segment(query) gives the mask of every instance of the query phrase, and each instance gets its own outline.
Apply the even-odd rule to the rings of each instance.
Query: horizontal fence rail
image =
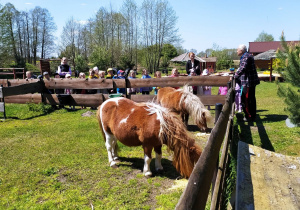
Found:
[[[3,93],[5,98],[5,102],[10,103],[41,103],[41,102],[53,105],[61,104],[79,106],[98,106],[109,97],[107,94],[72,94],[68,96],[61,94],[48,94],[47,89],[101,89],[124,88],[155,87],[168,87],[166,86],[176,87],[185,85],[210,86],[226,86],[230,79],[230,77],[212,76],[196,76],[194,77],[184,77],[172,78],[168,77],[162,78],[140,79],[60,79],[62,78],[55,79],[53,78],[49,80],[29,79],[16,79],[12,80],[0,79],[0,83],[3,87]],[[200,98],[204,105],[214,105],[217,103],[225,104],[225,96],[221,95],[213,95],[209,96],[205,95],[201,95]],[[155,95],[139,95],[126,96],[130,99],[137,102],[143,102],[156,100]],[[41,93],[39,94],[32,94],[34,93]]]
[[[76,78],[68,79],[57,78],[57,79],[52,78],[49,80],[44,80],[45,87],[49,89],[60,89],[64,88],[81,89],[99,89],[120,88],[124,88],[153,87],[175,87],[187,85],[194,86],[226,86],[230,80],[230,76],[188,76],[186,77],[180,77],[172,78],[168,77],[162,78],[138,79],[80,79]],[[3,87],[16,86],[24,84],[35,83],[39,81],[39,79],[18,79],[12,80],[0,79],[0,85],[3,85]]]
[[[66,96],[65,94],[59,95],[61,94],[25,94],[23,95],[19,95],[9,96],[5,97],[5,103],[17,103],[21,104],[30,103],[36,103],[36,104],[44,102],[44,103],[52,105],[58,105],[62,103],[58,97],[65,97],[64,101],[65,105],[94,107],[102,104],[105,100],[109,98],[109,94],[73,94]],[[225,96],[221,95],[214,95],[210,96],[202,95],[204,96],[199,96],[201,101],[205,105],[215,105],[216,103],[220,103],[225,104]],[[136,102],[144,102],[156,100],[156,95],[132,95],[128,97],[128,98]]]

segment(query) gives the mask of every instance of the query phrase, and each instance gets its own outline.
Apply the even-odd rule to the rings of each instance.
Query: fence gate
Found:
[[[3,119],[5,119],[6,118],[5,109],[4,95],[3,92],[3,87],[1,84],[0,91],[0,112],[4,113],[3,114]]]

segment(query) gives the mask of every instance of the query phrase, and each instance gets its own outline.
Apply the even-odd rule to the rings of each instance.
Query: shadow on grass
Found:
[[[265,122],[275,122],[284,121],[289,117],[286,115],[260,115],[265,117],[264,118],[262,121]]]
[[[188,131],[193,132],[200,131],[200,130],[197,125],[188,125],[187,128]]]
[[[253,144],[253,140],[251,132],[251,128],[249,127],[253,126],[253,123],[251,122],[248,123],[243,121],[243,114],[239,113],[236,113],[237,122],[240,128],[240,132],[238,134],[238,139],[246,143],[254,145]]]
[[[172,161],[169,160],[164,158],[162,160],[162,165],[164,169],[163,172],[156,172],[155,167],[155,158],[153,158],[152,162],[151,160],[150,168],[153,174],[152,176],[157,176],[164,177],[175,180],[175,179],[179,177],[180,175],[176,170],[172,164]],[[120,166],[127,167],[131,167],[129,168],[140,170],[141,172],[142,173],[144,165],[144,159],[140,158],[134,158],[120,157],[120,163],[117,164]],[[127,164],[130,163],[132,164]]]
[[[21,120],[29,120],[39,117],[45,116],[59,110],[63,110],[63,109],[67,111],[68,112],[73,112],[80,111],[80,109],[74,109],[76,110],[70,109],[69,109],[65,107],[66,108],[51,108],[44,112],[39,114],[35,114],[34,111],[27,111],[29,112],[25,113],[25,111],[23,112],[26,114],[24,114],[21,116],[20,117],[12,116],[10,116],[14,114],[8,113],[10,114],[6,114],[6,118],[4,119]],[[28,113],[31,112],[34,114],[32,114]],[[27,114],[29,115],[27,116],[26,116]]]
[[[275,151],[273,146],[268,136],[264,126],[263,121],[260,116],[260,115],[257,114],[256,119],[256,123],[258,130],[259,135],[261,140],[261,147],[264,149],[269,150],[274,152]],[[276,119],[278,118],[277,116]]]
[[[269,138],[264,125],[264,122],[276,122],[285,120],[288,117],[285,115],[261,115],[257,114],[256,119],[256,124],[260,138],[261,144],[261,148],[271,151],[275,151],[275,150]],[[254,126],[254,122],[244,122],[243,119],[243,115],[239,113],[236,114],[238,124],[240,128],[239,139],[240,140],[246,143],[254,145],[253,144],[253,140],[251,132],[251,126]],[[262,120],[261,116],[265,116]],[[259,112],[262,111],[261,109]]]

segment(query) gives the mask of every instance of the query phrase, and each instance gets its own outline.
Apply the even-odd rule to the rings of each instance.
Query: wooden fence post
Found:
[[[231,110],[232,105],[233,93],[234,93],[231,88],[227,95],[226,103],[225,104],[218,120],[210,135],[209,139],[203,152],[195,166],[195,167],[189,179],[189,181],[175,209],[181,210],[194,209],[205,209],[207,199],[213,174],[214,173],[215,165],[219,155],[220,148],[224,139],[226,128]]]

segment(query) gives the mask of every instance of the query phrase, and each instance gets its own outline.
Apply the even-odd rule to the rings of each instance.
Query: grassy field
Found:
[[[6,104],[6,110],[8,119],[0,123],[0,209],[134,209],[174,209],[186,183],[185,179],[176,180],[179,176],[171,163],[171,155],[164,150],[162,163],[165,170],[163,174],[156,174],[150,179],[144,178],[141,171],[143,166],[143,152],[140,147],[130,148],[119,144],[121,149],[121,161],[119,169],[111,169],[108,165],[107,154],[103,139],[100,134],[94,110],[82,110],[71,111],[64,109],[52,111],[49,106],[36,105]],[[274,151],[288,155],[299,156],[300,146],[300,128],[286,128],[285,121],[287,114],[284,110],[285,103],[276,94],[276,84],[265,82],[257,87],[257,107],[258,111],[257,122],[252,124],[244,123],[239,120],[242,116],[238,115],[235,120],[240,140]],[[86,117],[81,115],[88,111],[92,112],[92,116]],[[200,139],[200,144],[204,147],[207,135],[204,139]]]

